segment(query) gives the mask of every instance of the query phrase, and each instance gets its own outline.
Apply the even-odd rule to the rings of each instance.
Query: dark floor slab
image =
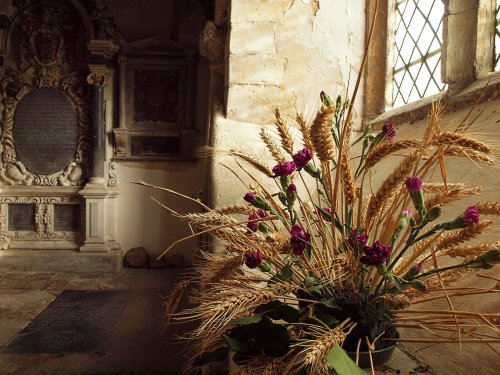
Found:
[[[121,315],[129,297],[129,291],[121,290],[65,290],[8,344],[2,349],[3,353],[27,354],[32,353],[87,353],[103,351],[117,321]]]

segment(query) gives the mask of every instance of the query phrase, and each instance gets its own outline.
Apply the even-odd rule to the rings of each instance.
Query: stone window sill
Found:
[[[430,96],[398,108],[387,111],[373,119],[366,122],[364,126],[371,126],[372,130],[380,129],[386,123],[390,123],[397,124],[405,122],[410,124],[426,117],[430,112],[432,103],[437,100],[443,101],[444,112],[450,112],[464,107],[470,105],[482,103],[497,99],[500,95],[500,70],[489,74],[471,83],[462,89],[446,90],[438,94]]]

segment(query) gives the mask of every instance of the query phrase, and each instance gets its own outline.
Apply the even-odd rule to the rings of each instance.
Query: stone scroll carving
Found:
[[[69,2],[57,0],[41,0],[21,8],[12,22],[9,51],[4,75],[0,83],[0,106],[2,125],[2,132],[0,142],[0,183],[11,185],[64,186],[79,186],[84,184],[88,166],[89,132],[89,97],[85,79],[88,73],[88,67],[82,63],[85,45],[81,39],[82,24],[78,14]],[[77,129],[74,152],[70,152],[70,157],[57,164],[56,170],[29,168],[16,151],[16,111],[23,100],[30,94],[37,93],[40,89],[57,91],[68,99],[74,110],[76,120],[74,125]],[[46,123],[51,123],[48,110],[40,115],[45,117]],[[51,156],[44,156],[48,160]],[[35,154],[32,158],[39,156]]]

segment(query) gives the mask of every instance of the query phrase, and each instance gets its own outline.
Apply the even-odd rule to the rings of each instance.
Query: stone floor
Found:
[[[176,374],[184,363],[182,357],[176,356],[182,348],[176,343],[175,336],[181,332],[178,328],[163,334],[159,333],[162,311],[162,296],[166,295],[173,285],[182,275],[184,271],[172,269],[124,269],[121,273],[104,275],[35,272],[0,272],[0,349],[10,341],[52,301],[64,290],[130,289],[129,301],[118,320],[104,352],[92,353],[8,354],[0,353],[0,375],[9,374],[39,374],[56,375],[85,374]],[[431,365],[435,359],[426,362],[427,357],[417,356],[415,351],[400,345],[389,364],[377,370],[377,374],[400,374],[404,375],[425,374],[435,375],[462,374],[495,374],[494,369],[476,372],[464,371],[462,364],[451,363],[449,370],[436,372]],[[449,353],[450,357],[457,353],[455,349],[451,348]],[[440,358],[449,362],[450,358]]]

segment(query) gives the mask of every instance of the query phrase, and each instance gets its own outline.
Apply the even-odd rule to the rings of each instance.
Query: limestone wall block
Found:
[[[283,77],[286,63],[286,59],[278,59],[271,57],[249,56],[230,56],[229,61],[229,71],[228,82],[231,84],[265,84],[278,86],[283,83]]]
[[[253,0],[233,0],[231,4],[231,23],[248,23],[257,21],[262,22],[279,22],[282,20],[284,13],[290,5],[290,0],[261,0],[257,1]]]
[[[229,86],[227,102],[227,118],[233,120],[261,124],[272,124],[274,120],[274,108],[278,107],[282,110],[282,114],[288,116],[293,116],[295,112],[294,104],[295,100],[292,92],[286,90],[275,86],[266,86],[244,85],[233,84]]]
[[[230,33],[229,54],[232,55],[238,55],[242,56],[247,55],[275,55],[275,25],[272,23],[250,23],[248,24],[232,24]]]

